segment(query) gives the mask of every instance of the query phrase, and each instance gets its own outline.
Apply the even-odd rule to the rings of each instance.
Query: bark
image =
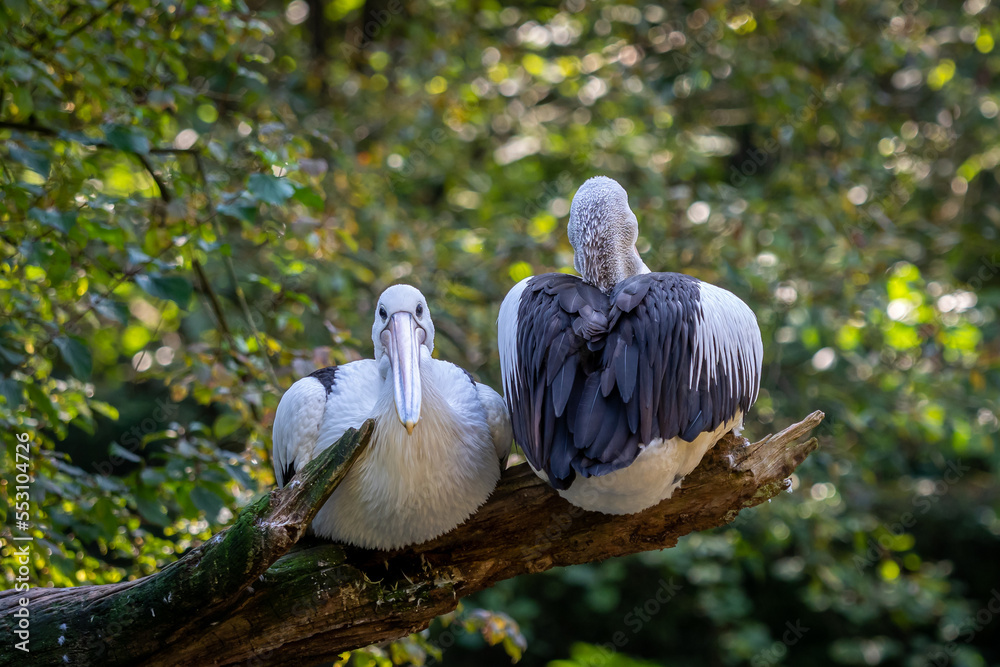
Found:
[[[507,470],[490,500],[465,524],[434,541],[394,552],[369,551],[310,539],[288,551],[371,435],[369,426],[349,435],[296,477],[298,481],[243,510],[236,524],[157,574],[129,583],[66,589],[31,590],[32,664],[78,664],[281,664],[291,657],[305,664],[332,659],[344,651],[403,636],[426,627],[437,616],[454,609],[459,599],[508,578],[563,566],[674,546],[681,536],[732,522],[740,511],[769,500],[790,487],[788,477],[817,445],[815,438],[795,444],[822,421],[823,413],[815,412],[801,422],[753,444],[732,434],[724,436],[670,500],[636,515],[614,516],[585,512],[566,503],[523,464]],[[23,593],[0,592],[0,635],[11,637],[15,621],[9,612]],[[8,642],[0,648],[0,663],[17,656]]]
[[[100,664],[109,665],[130,664],[170,650],[179,639],[177,631],[192,620],[224,616],[233,600],[237,599],[298,541],[315,515],[368,443],[373,428],[370,420],[359,430],[350,429],[338,442],[304,467],[284,489],[272,491],[243,510],[233,525],[154,575],[128,582],[73,588],[34,588],[27,592],[7,591],[0,593],[0,636],[21,639],[14,631],[24,627],[20,610],[27,608],[30,654],[15,648],[15,641],[6,641],[0,648],[0,664]],[[28,605],[19,604],[22,598],[28,598]]]

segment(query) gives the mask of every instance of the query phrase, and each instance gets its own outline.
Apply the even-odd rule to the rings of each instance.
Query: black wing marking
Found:
[[[310,374],[309,377],[313,377],[321,382],[326,390],[327,395],[331,394],[332,389],[335,384],[335,379],[337,368],[336,366],[332,366],[319,369]]]
[[[703,284],[687,275],[651,272],[624,280],[608,296],[573,275],[547,274],[533,278],[522,293],[518,307],[516,342],[518,361],[511,395],[507,397],[516,438],[535,469],[545,470],[554,488],[568,488],[577,474],[599,476],[627,466],[638,456],[640,443],[676,437],[689,441],[731,419],[738,409],[745,413],[755,400],[760,375],[758,350],[756,373],[731,340],[716,340],[730,329],[753,325],[760,350],[759,335],[752,312],[730,295],[746,311],[738,317],[702,302]]]
[[[274,456],[279,459],[276,462],[276,467],[281,467],[281,474],[277,479],[279,487],[285,486],[297,472],[294,465],[294,458],[290,461],[285,462],[282,460],[288,453],[275,451]],[[319,369],[307,376],[317,379],[324,387],[326,391],[326,395],[329,396],[335,384],[337,368],[336,366],[332,366]]]
[[[472,373],[463,367],[455,365],[460,369],[466,376],[470,382],[475,389],[477,383],[475,378]]]
[[[293,463],[288,463],[284,468],[280,480],[279,487],[283,487],[287,485],[292,478],[297,472],[294,467]]]

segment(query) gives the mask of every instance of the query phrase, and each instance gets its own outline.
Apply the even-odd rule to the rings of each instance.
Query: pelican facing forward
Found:
[[[526,278],[512,288],[501,305],[498,322],[499,348],[505,398],[511,414],[515,438],[533,469],[570,502],[582,508],[613,514],[635,513],[668,498],[722,435],[738,426],[758,395],[763,351],[760,331],[753,311],[731,292],[679,273],[650,273],[635,248],[639,228],[623,188],[611,178],[597,177],[586,181],[573,198],[567,235],[574,250],[574,266],[583,278],[557,273]]]
[[[505,405],[499,395],[456,365],[432,358],[435,330],[423,294],[409,285],[396,285],[385,290],[378,300],[372,334],[376,357],[318,370],[293,384],[280,401],[273,424],[273,463],[278,486],[282,486],[304,465],[340,438],[347,428],[359,428],[368,417],[376,421],[369,445],[313,520],[312,529],[319,536],[368,548],[393,549],[430,540],[460,525],[486,500],[496,485],[510,449],[512,433]]]

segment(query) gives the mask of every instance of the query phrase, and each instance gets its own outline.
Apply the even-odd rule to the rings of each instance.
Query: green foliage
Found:
[[[383,287],[405,280],[425,291],[435,317],[438,353],[498,387],[495,323],[497,305],[514,281],[536,272],[573,270],[564,225],[573,191],[589,175],[609,174],[626,186],[640,223],[639,249],[653,269],[680,270],[731,289],[755,308],[765,337],[764,387],[746,426],[753,438],[819,408],[827,412],[820,449],[796,475],[792,494],[664,552],[506,581],[471,602],[516,620],[528,641],[526,664],[746,664],[983,665],[1000,660],[989,617],[1000,532],[997,486],[998,374],[1000,94],[995,87],[1000,10],[986,2],[801,2],[618,4],[602,0],[511,6],[413,0],[256,3],[177,0],[19,2],[0,5],[0,426],[3,470],[14,470],[16,434],[32,433],[32,581],[59,586],[130,579],[162,567],[227,523],[234,511],[270,485],[269,427],[281,390],[318,366],[369,356],[370,309]],[[371,653],[396,663],[426,661],[434,631]],[[443,660],[508,661],[503,652],[476,649],[478,630],[446,651]],[[681,588],[647,620],[637,616],[665,580]],[[521,630],[494,635],[516,658]],[[14,581],[5,532],[4,587]],[[11,506],[13,479],[5,474],[0,493]]]
[[[552,661],[548,667],[586,667],[598,664],[610,667],[658,667],[658,663],[629,657],[595,645],[583,643],[576,643],[571,647],[569,659]]]
[[[400,641],[392,642],[386,646],[375,646],[346,653],[335,663],[335,667],[391,667],[395,665],[412,665],[419,667],[441,661],[446,650],[456,645],[471,647],[492,646],[501,645],[509,662],[519,662],[526,647],[526,641],[517,623],[507,614],[478,609],[467,609],[460,603],[457,610],[439,617],[430,628]]]

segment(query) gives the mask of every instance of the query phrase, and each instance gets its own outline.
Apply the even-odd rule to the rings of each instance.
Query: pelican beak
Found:
[[[418,334],[418,326],[410,314],[406,312],[397,312],[391,317],[388,327],[389,338],[388,350],[393,380],[394,398],[398,418],[410,435],[419,420],[422,396],[420,370],[420,342]]]

